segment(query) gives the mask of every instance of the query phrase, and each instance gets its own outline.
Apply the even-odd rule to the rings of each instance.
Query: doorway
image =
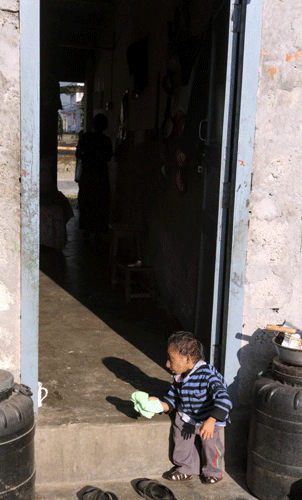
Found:
[[[190,158],[190,166],[185,173],[184,184],[190,189],[183,194],[175,190],[175,179],[171,165],[171,153],[164,166],[153,158],[161,155],[159,138],[168,140],[169,152],[177,153],[177,142],[181,137],[181,116],[173,117],[172,100],[169,78],[165,79],[166,90],[162,91],[162,81],[166,74],[158,72],[153,86],[156,90],[152,95],[152,120],[148,116],[148,129],[143,128],[142,104],[139,100],[145,96],[131,93],[132,117],[128,115],[128,134],[123,143],[116,144],[120,157],[116,169],[125,174],[120,177],[119,191],[115,200],[120,210],[114,214],[119,218],[125,209],[124,200],[132,206],[130,214],[140,218],[139,222],[149,224],[146,240],[146,258],[156,266],[159,286],[173,314],[186,329],[193,329],[201,336],[200,324],[207,324],[207,330],[211,330],[212,307],[214,290],[216,241],[219,195],[222,181],[220,173],[221,147],[224,117],[221,111],[225,90],[226,62],[228,58],[227,48],[229,9],[229,2],[216,2],[217,13],[214,17],[207,11],[207,22],[203,26],[203,41],[210,44],[212,57],[208,62],[208,88],[211,81],[211,94],[208,93],[206,115],[198,124],[198,134],[197,147],[202,146],[195,157]],[[67,24],[64,29],[65,42],[60,42],[60,53],[63,59],[56,60],[58,68],[71,76],[71,67],[82,74],[82,79],[88,81],[87,86],[90,90],[90,106],[100,102],[113,119],[119,108],[118,94],[121,102],[124,95],[118,87],[112,88],[112,81],[120,82],[119,74],[115,74],[116,69],[121,72],[120,60],[110,66],[110,72],[104,73],[104,77],[109,78],[109,98],[102,96],[103,88],[101,60],[112,63],[112,45],[101,40],[98,47],[81,38],[81,43],[66,42]],[[182,2],[182,9],[171,9],[171,14],[164,24],[172,40],[177,30],[183,34],[179,26],[179,17],[185,29],[190,19],[190,12],[185,8],[188,2]],[[46,15],[57,19],[55,9],[63,14],[63,4],[54,6],[51,13],[45,7],[41,17],[42,23]],[[129,63],[126,58],[123,70],[128,76],[127,87],[134,82],[135,73],[130,73]],[[211,113],[205,137],[199,126],[207,116]],[[125,126],[125,121],[119,121],[109,133],[116,134],[118,128]],[[80,14],[73,11],[72,31],[74,35],[75,25],[74,15],[78,20],[78,30]],[[200,253],[200,225],[201,213],[204,225]],[[203,340],[210,351],[211,341],[209,335]],[[96,59],[96,49],[102,50],[102,59]],[[156,190],[160,185],[161,197],[156,199]],[[201,295],[207,299],[199,310]],[[132,46],[129,40],[123,42],[123,48]],[[216,64],[222,68],[217,79]],[[89,19],[89,12],[85,10],[83,19]],[[138,164],[146,166],[145,171],[138,168]],[[157,133],[152,132],[155,122],[157,126]],[[148,218],[155,213],[161,217],[157,218]],[[194,43],[200,39],[194,39],[191,48],[193,54]],[[211,16],[214,28],[209,29]],[[182,43],[188,43],[188,38],[183,37]],[[173,64],[173,52],[168,56]],[[140,212],[136,209],[142,206],[146,209]],[[136,153],[129,160],[129,152]],[[147,211],[151,200],[152,211]],[[136,165],[130,164],[135,156]],[[115,104],[115,109],[110,109],[111,103]],[[148,183],[143,177],[148,173]],[[84,62],[75,65],[71,61]],[[62,25],[63,15],[58,24]],[[44,34],[50,29],[42,29]],[[112,41],[107,31],[106,37]],[[205,268],[208,274],[202,275]],[[113,16],[108,10],[107,16]],[[200,188],[204,189],[202,197]],[[215,108],[218,101],[221,105]],[[120,35],[126,37],[121,30]],[[206,286],[210,279],[210,287]]]

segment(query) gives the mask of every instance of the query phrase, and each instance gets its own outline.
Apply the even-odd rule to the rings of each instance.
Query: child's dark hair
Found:
[[[190,355],[194,362],[196,362],[200,360],[204,360],[204,351],[203,346],[199,340],[192,333],[184,331],[178,331],[171,334],[168,339],[167,344],[168,349],[172,344],[178,352],[183,355]]]

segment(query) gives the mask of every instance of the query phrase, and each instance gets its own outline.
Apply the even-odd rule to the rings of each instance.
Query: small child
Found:
[[[172,334],[168,340],[167,361],[166,365],[173,374],[174,381],[164,399],[161,403],[165,412],[170,412],[176,408],[176,415],[173,430],[174,445],[173,460],[176,469],[167,473],[167,479],[175,481],[182,481],[191,479],[193,474],[201,475],[201,481],[205,484],[214,484],[222,479],[223,474],[221,462],[224,455],[224,449],[220,437],[220,430],[226,424],[232,405],[227,390],[226,384],[222,376],[215,368],[204,361],[203,346],[195,336],[188,332],[179,331]],[[201,450],[197,449],[195,441],[196,435],[200,436]],[[148,399],[158,399],[152,397]]]

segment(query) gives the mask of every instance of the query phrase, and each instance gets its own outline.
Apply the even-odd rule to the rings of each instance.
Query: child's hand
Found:
[[[212,439],[213,437],[216,419],[212,417],[209,417],[203,424],[200,431],[200,437],[205,440]]]
[[[164,412],[168,412],[169,411],[169,407],[168,404],[160,400],[161,403],[163,407]],[[151,396],[150,397],[149,395],[148,400],[159,400],[159,398]]]

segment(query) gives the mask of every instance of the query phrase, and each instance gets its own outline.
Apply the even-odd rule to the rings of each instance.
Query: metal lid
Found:
[[[0,370],[0,392],[2,392],[8,390],[12,388],[14,384],[14,379],[13,375],[9,372],[4,370]]]

